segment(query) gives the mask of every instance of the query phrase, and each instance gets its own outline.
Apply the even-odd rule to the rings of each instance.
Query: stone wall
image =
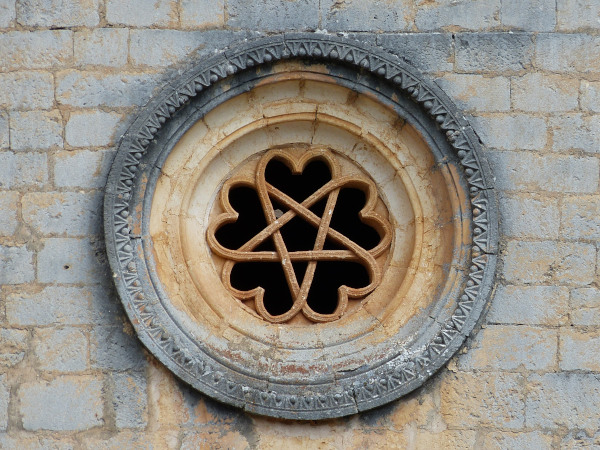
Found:
[[[296,446],[331,448],[599,448],[600,439],[600,2],[593,0],[101,0],[0,0],[0,448],[292,448]],[[343,419],[310,423],[280,421],[248,415],[205,398],[177,380],[138,343],[112,286],[102,235],[102,195],[115,146],[139,107],[172,76],[199,57],[238,40],[287,30],[339,33],[374,44],[410,61],[446,90],[464,110],[479,134],[495,173],[501,217],[501,254],[495,295],[481,327],[467,347],[421,389],[386,407]]]

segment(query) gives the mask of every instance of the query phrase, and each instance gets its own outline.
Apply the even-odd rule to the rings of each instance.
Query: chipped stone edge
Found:
[[[200,62],[197,66],[173,80],[144,107],[121,141],[107,181],[104,206],[105,234],[108,255],[118,293],[141,340],[154,355],[178,376],[199,390],[218,400],[260,414],[283,418],[312,420],[344,416],[385,404],[417,388],[450,359],[476,324],[491,293],[495,270],[498,237],[496,201],[489,169],[481,154],[479,140],[465,118],[438,86],[425,80],[418,71],[396,57],[370,45],[323,34],[300,33],[279,35],[248,42]],[[189,100],[213,84],[248,68],[294,58],[341,64],[368,72],[395,87],[401,95],[412,98],[444,133],[449,144],[456,153],[466,175],[465,180],[471,195],[473,241],[467,285],[456,302],[457,307],[432,340],[415,354],[408,356],[404,353],[393,356],[389,361],[363,374],[358,382],[331,385],[324,394],[314,386],[307,386],[285,392],[274,392],[263,379],[242,376],[194,347],[195,342],[175,324],[160,302],[152,284],[139,275],[138,268],[145,267],[141,238],[134,234],[130,211],[135,205],[132,196],[139,164],[150,143],[156,138],[161,127],[188,104]]]

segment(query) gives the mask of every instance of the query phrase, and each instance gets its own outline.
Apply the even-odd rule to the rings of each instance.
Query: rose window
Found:
[[[141,111],[120,143],[106,188],[104,211],[107,249],[117,290],[140,340],[173,373],[206,395],[249,412],[283,418],[309,420],[345,416],[393,401],[418,388],[452,357],[475,327],[492,290],[497,248],[497,222],[492,178],[473,129],[444,93],[404,61],[365,44],[321,34],[288,34],[239,44],[198,64],[172,81]]]

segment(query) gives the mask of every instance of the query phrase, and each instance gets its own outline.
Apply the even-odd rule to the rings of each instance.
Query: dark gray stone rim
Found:
[[[477,323],[491,293],[495,269],[498,237],[496,202],[489,166],[482,156],[479,140],[464,117],[439,87],[427,81],[417,70],[394,56],[368,45],[328,35],[303,33],[279,35],[248,42],[205,60],[170,83],[145,106],[121,140],[107,183],[104,204],[104,220],[107,251],[118,294],[140,339],[152,353],[176,375],[202,392],[220,401],[257,413],[276,417],[309,420],[338,417],[373,408],[396,399],[420,386],[451,358]],[[137,174],[142,159],[150,144],[160,137],[160,128],[185,109],[190,99],[219,81],[250,68],[294,58],[298,58],[353,67],[356,71],[366,71],[393,87],[402,96],[411,98],[431,117],[431,123],[442,131],[466,174],[464,180],[471,194],[472,226],[482,231],[474,235],[466,285],[456,302],[457,307],[433,339],[408,358],[401,353],[360,375],[358,379],[328,385],[322,389],[317,386],[298,386],[275,390],[262,377],[252,378],[233,371],[202,351],[197,343],[177,325],[162,305],[150,279],[141,236],[134,233],[136,226],[132,217],[136,204]]]

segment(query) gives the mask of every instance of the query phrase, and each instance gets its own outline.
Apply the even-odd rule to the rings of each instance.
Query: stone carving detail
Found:
[[[243,49],[234,48],[214,57],[175,80],[147,105],[122,139],[107,184],[104,209],[107,249],[117,289],[128,314],[141,340],[159,359],[184,380],[213,397],[249,411],[285,418],[316,419],[341,416],[372,408],[398,398],[420,386],[451,357],[474,327],[489,296],[495,268],[497,233],[495,202],[487,168],[478,151],[480,145],[473,130],[447,97],[438,87],[428,82],[411,66],[376,48],[335,37],[315,34],[292,34],[272,37],[248,43]],[[191,99],[221,80],[248,69],[292,58],[297,58],[343,65],[364,71],[389,83],[400,95],[412,98],[418,108],[422,108],[445,135],[460,161],[469,191],[472,216],[472,246],[466,286],[456,300],[453,314],[441,327],[435,338],[413,353],[392,355],[383,363],[348,381],[343,380],[320,393],[317,388],[306,389],[303,394],[280,392],[262,382],[253,383],[253,378],[232,373],[227,367],[196,347],[187,335],[174,325],[155,294],[146,273],[149,269],[143,257],[143,246],[139,224],[132,220],[137,174],[142,159],[149,146],[156,138],[164,124],[181,111]]]
[[[207,232],[208,242],[214,252],[228,260],[223,269],[223,283],[241,300],[254,299],[257,312],[266,320],[273,322],[286,322],[300,312],[309,319],[316,322],[326,322],[336,320],[344,314],[349,298],[364,298],[380,284],[382,272],[375,258],[388,249],[391,241],[391,230],[389,222],[373,211],[378,194],[376,184],[370,179],[342,175],[334,157],[330,152],[304,152],[299,160],[283,150],[272,150],[262,157],[257,167],[254,185],[263,208],[267,226],[236,250],[225,248],[214,236],[221,225],[237,220],[239,214],[230,204],[229,193],[232,186],[248,184],[247,178],[229,179],[222,190],[221,203],[227,212],[218,217]],[[264,303],[264,287],[260,286],[248,291],[240,291],[231,285],[231,272],[236,262],[273,262],[280,262],[293,300],[288,310],[278,315],[270,314]],[[307,302],[319,261],[346,261],[359,262],[366,268],[370,278],[366,286],[351,287],[345,284],[339,285],[337,306],[333,312],[326,314],[315,311]],[[381,237],[379,242],[373,249],[366,249],[330,226],[340,191],[348,186],[362,189],[366,194],[366,202],[360,213],[361,220],[377,228]],[[331,179],[300,202],[266,180],[266,168],[272,160],[282,161],[295,174],[300,174],[309,163],[319,160],[325,161],[331,173]],[[318,229],[313,248],[290,252],[280,230],[295,217],[299,217]],[[273,239],[275,247],[274,251],[258,251],[254,250],[269,238]],[[325,198],[326,203],[322,216],[318,217],[310,208]],[[305,272],[299,277],[293,266],[293,262],[308,262]],[[326,238],[345,248],[340,250],[324,249]],[[287,209],[285,213],[273,207],[274,200]],[[343,276],[343,268],[335,273]],[[345,281],[351,283],[352,279]]]

